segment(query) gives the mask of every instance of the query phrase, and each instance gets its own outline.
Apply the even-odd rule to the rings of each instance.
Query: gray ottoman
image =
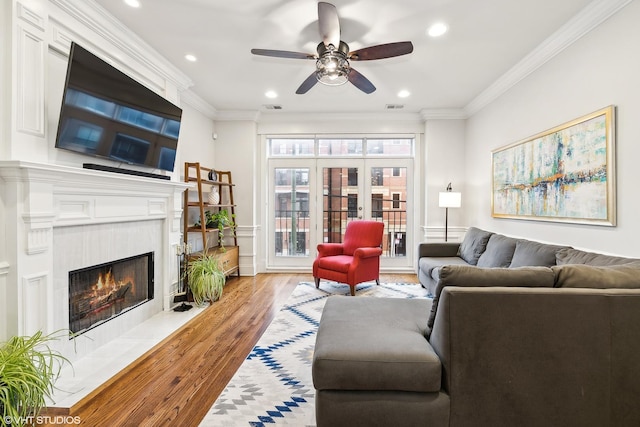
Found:
[[[431,300],[422,299],[370,298],[352,298],[340,296],[333,296],[328,298],[323,311],[317,335],[312,369],[314,386],[316,390],[316,418],[317,426],[407,426],[425,425],[434,426],[448,426],[449,414],[449,399],[447,394],[441,391],[441,362],[424,335],[431,306]]]

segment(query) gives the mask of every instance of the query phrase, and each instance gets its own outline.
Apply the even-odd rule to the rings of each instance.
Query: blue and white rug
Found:
[[[312,381],[311,366],[317,328],[326,299],[331,295],[350,295],[348,285],[322,281],[318,290],[312,282],[302,282],[297,286],[258,342],[200,424],[207,427],[235,426],[270,426],[287,425],[300,427],[305,426],[315,426],[315,392]],[[358,285],[355,298],[370,297],[427,298],[427,291],[418,284],[382,283],[378,286],[373,282]]]

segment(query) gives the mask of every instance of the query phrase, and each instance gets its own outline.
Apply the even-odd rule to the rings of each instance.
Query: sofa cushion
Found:
[[[633,262],[624,264],[605,266],[596,266],[581,264],[568,264],[552,267],[556,277],[555,286],[565,288],[581,288],[604,289],[614,288],[629,289],[636,289],[640,288],[640,262]]]
[[[479,258],[485,250],[490,236],[494,233],[482,230],[471,226],[467,231],[459,249],[458,256],[466,261],[469,265],[476,265]]]
[[[441,387],[441,363],[435,352],[424,336],[431,300],[423,298],[408,299],[400,298],[358,298],[339,296],[331,296],[326,300],[317,334],[313,358],[312,371],[314,387],[318,390],[386,390],[416,392],[438,392]]]
[[[427,325],[428,326],[427,335],[428,336],[435,320],[439,300],[443,289],[447,286],[470,287],[548,287],[550,288],[554,286],[554,272],[548,267],[541,266],[510,268],[488,268],[467,266],[451,265],[438,268],[439,274],[439,280],[433,300],[430,314]]]
[[[623,264],[634,262],[639,262],[640,260],[632,258],[628,258],[613,256],[590,252],[587,252],[572,248],[566,247],[558,251],[556,255],[556,261],[557,265],[572,264],[587,264],[597,266],[603,266]]]
[[[526,266],[551,266],[556,265],[556,253],[561,249],[567,247],[541,243],[523,239],[518,239],[515,250],[510,266],[512,268]]]
[[[516,247],[517,239],[512,238],[498,234],[494,234],[490,236],[487,244],[486,249],[479,258],[477,264],[478,267],[507,267],[511,264],[514,253]]]

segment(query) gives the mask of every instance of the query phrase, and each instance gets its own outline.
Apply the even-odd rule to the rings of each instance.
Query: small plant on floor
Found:
[[[57,351],[51,349],[47,344],[62,336],[57,333],[45,335],[40,331],[31,336],[17,336],[4,343],[0,344],[0,417],[0,425],[24,426],[31,417],[37,416],[46,404],[45,397],[51,397],[54,384],[64,363],[69,361]]]
[[[195,305],[202,306],[207,302],[212,303],[216,301],[221,297],[226,279],[225,275],[218,261],[214,255],[205,252],[199,257],[189,261],[187,269],[188,284],[194,299]]]

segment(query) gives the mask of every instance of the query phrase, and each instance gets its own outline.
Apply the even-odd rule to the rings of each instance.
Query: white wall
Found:
[[[245,119],[244,120],[220,121],[215,123],[217,138],[214,143],[216,160],[213,165],[217,170],[231,171],[234,185],[233,191],[236,215],[235,219],[240,257],[240,275],[254,275],[258,273],[257,256],[259,249],[258,238],[261,222],[261,210],[257,203],[260,198],[260,183],[264,180],[260,177],[261,171],[258,160],[259,150],[257,143],[256,121]]]
[[[511,235],[569,245],[580,248],[636,257],[640,256],[640,246],[636,244],[640,229],[637,213],[640,209],[640,199],[637,195],[637,172],[640,155],[640,86],[637,79],[640,74],[640,57],[637,53],[640,42],[640,2],[632,2],[623,9],[526,78],[502,96],[469,119],[467,124],[466,157],[465,213],[468,224]],[[617,106],[616,150],[617,154],[617,227],[592,226],[492,218],[490,205],[491,165],[491,150],[507,145],[612,104]]]
[[[184,178],[184,162],[200,162],[202,166],[210,167],[214,166],[215,141],[213,139],[213,122],[211,118],[185,102],[180,106],[183,110],[179,140],[179,143],[175,166],[175,174],[182,179]]]
[[[425,240],[444,239],[445,209],[439,207],[439,192],[444,191],[450,182],[454,191],[461,192],[463,197],[461,209],[449,209],[448,225],[449,239],[455,241],[460,239],[466,230],[464,213],[468,211],[466,201],[467,195],[464,187],[466,180],[465,160],[466,156],[464,148],[466,120],[458,119],[429,119],[425,125],[424,158],[423,201],[424,208],[422,221],[426,226],[424,234]]]

